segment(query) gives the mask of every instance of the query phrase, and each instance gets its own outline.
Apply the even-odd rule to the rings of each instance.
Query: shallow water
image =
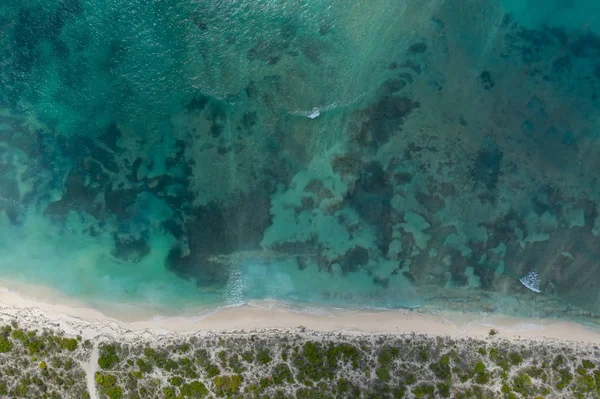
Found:
[[[0,4],[0,269],[2,277],[48,285],[93,304],[105,301],[149,304],[176,310],[204,305],[227,306],[268,298],[311,306],[410,307],[429,305],[457,309],[527,315],[596,317],[600,311],[598,140],[600,136],[600,5],[596,2],[496,1],[334,1],[250,0],[200,2],[111,0],[100,5],[89,0],[6,2]],[[528,289],[518,280],[531,272],[538,274],[540,294]]]

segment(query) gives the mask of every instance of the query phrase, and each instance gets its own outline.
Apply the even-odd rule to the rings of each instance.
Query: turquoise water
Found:
[[[411,307],[431,304],[454,309],[497,311],[519,314],[597,317],[600,312],[600,231],[598,170],[600,146],[600,6],[595,2],[480,0],[471,2],[422,0],[322,1],[281,0],[189,1],[2,1],[0,9],[0,277],[47,285],[92,304],[128,302],[174,310],[204,306],[227,306],[268,298],[314,306]],[[519,280],[531,272],[539,276],[539,293],[525,287]]]

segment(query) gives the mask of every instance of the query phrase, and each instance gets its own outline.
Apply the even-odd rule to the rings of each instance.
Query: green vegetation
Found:
[[[589,369],[593,369],[596,367],[595,364],[591,361],[587,359],[583,359],[585,360],[582,360],[582,366],[586,369],[591,370]]]
[[[209,362],[210,363],[206,363],[204,369],[206,372],[208,376],[208,378],[211,378],[216,376],[220,374],[220,370],[219,367]]]
[[[489,374],[486,370],[486,365],[482,362],[480,361],[476,363],[474,371],[475,377],[475,382],[478,384],[484,385],[488,384],[490,378]]]
[[[2,336],[0,336],[0,353],[5,353],[10,352],[13,346],[12,342],[9,339]]]
[[[434,373],[439,380],[446,380],[452,377],[452,373],[450,363],[450,357],[448,354],[441,356],[438,362],[431,363],[430,368]]]
[[[111,374],[102,373],[98,372],[95,376],[95,381],[100,390],[100,393],[107,396],[110,399],[120,399],[123,397],[122,393],[122,389],[117,383],[117,377]]]
[[[263,349],[259,350],[256,356],[256,359],[259,364],[265,365],[271,362],[272,360],[270,353],[267,349]]]
[[[61,340],[60,344],[61,348],[62,348],[71,352],[76,350],[78,346],[78,342],[77,339],[73,338],[69,339],[70,338],[65,338]]]
[[[225,396],[229,397],[238,393],[243,380],[242,376],[238,375],[231,376],[218,376],[213,379],[215,389],[215,393],[219,396]]]
[[[193,381],[188,384],[184,384],[181,388],[180,392],[184,397],[195,398],[201,398],[205,397],[208,393],[208,389],[206,387],[202,382],[198,381]]]
[[[523,395],[527,397],[533,393],[533,390],[531,378],[526,374],[522,373],[513,378],[513,389],[514,391]]]
[[[136,360],[136,364],[138,367],[140,372],[143,373],[150,373],[154,367],[149,363],[140,358],[139,358],[137,359]]]
[[[225,334],[180,341],[176,339],[153,347],[124,342],[108,342],[101,344],[98,362],[100,370],[94,377],[100,399],[186,399],[190,398],[267,399],[332,399],[355,398],[367,399],[432,398],[494,398],[515,399],[552,397],[555,391],[568,398],[600,397],[600,371],[593,350],[582,352],[577,347],[555,343],[550,351],[537,342],[528,342],[522,345],[500,338],[492,340],[452,340],[448,338],[385,336],[368,339],[362,337],[339,335],[324,338],[298,334],[280,337],[238,334]],[[79,364],[89,358],[92,344],[46,331],[31,331],[9,326],[0,327],[0,345],[10,346],[9,350],[0,353],[0,397],[79,398],[89,399],[85,386],[85,376]]]
[[[62,398],[78,398],[89,399],[85,383],[85,373],[79,365],[71,356],[85,357],[90,355],[89,349],[78,346],[70,352],[61,347],[61,342],[66,339],[60,334],[45,329],[42,331],[21,329],[16,322],[9,325],[0,326],[0,398],[15,398],[26,397],[47,399]]]
[[[432,397],[433,399],[434,395],[435,389],[433,385],[427,384],[426,383],[418,385],[412,389],[412,393],[414,394],[416,398],[421,399],[419,398]]]
[[[106,370],[114,368],[118,364],[120,360],[116,353],[116,345],[103,345],[100,350],[100,356],[99,354],[98,364],[102,369]]]
[[[274,384],[279,385],[286,383],[290,384],[294,382],[294,378],[292,372],[287,364],[281,363],[273,367],[272,373],[271,373]]]

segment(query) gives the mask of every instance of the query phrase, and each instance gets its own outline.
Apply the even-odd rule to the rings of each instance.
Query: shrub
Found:
[[[381,366],[376,370],[376,374],[379,379],[384,382],[389,382],[391,378],[388,366]]]
[[[176,397],[176,393],[174,389],[170,387],[167,387],[163,389],[163,394],[165,399],[175,399]]]
[[[450,365],[450,359],[449,355],[443,355],[438,362],[431,363],[430,368],[439,379],[445,380],[451,378],[452,373]]]
[[[98,372],[96,372],[95,377],[95,381],[98,386],[105,390],[112,387],[116,385],[117,380],[115,376],[110,374],[106,374]]]
[[[215,377],[216,376],[220,374],[220,370],[218,366],[213,364],[209,362],[208,364],[207,362],[204,368],[207,373],[209,378]]]
[[[208,389],[206,387],[202,382],[198,381],[194,381],[188,384],[185,384],[181,387],[180,392],[183,396],[187,397],[196,398],[201,398],[205,397],[208,393]]]
[[[573,376],[569,369],[570,368],[563,368],[559,370],[558,369],[560,381],[556,384],[557,388],[562,390],[563,389],[570,384],[573,379]]]
[[[213,379],[213,382],[215,386],[215,393],[219,396],[231,396],[237,394],[241,385],[242,381],[242,376],[238,375],[234,375],[232,376],[218,376]]]
[[[282,384],[285,382],[290,383],[290,384],[294,382],[294,378],[292,373],[287,364],[281,363],[275,366],[274,365],[272,372],[273,382],[278,385]]]
[[[514,353],[514,352],[510,354],[510,362],[514,365],[516,366],[522,363],[523,360],[521,356],[517,353]]]
[[[257,354],[256,359],[259,364],[265,365],[269,363],[272,359],[270,355],[270,353],[268,349],[261,349]]]
[[[98,365],[103,369],[111,369],[118,364],[120,360],[116,353],[116,349],[114,345],[105,345],[101,348],[100,355],[98,361]]]
[[[443,382],[437,384],[437,389],[439,393],[440,396],[446,398],[450,397],[450,387],[451,387],[449,382]]]
[[[169,383],[170,381],[171,385],[178,386],[182,385],[183,381],[181,377],[176,376],[169,378]]]
[[[43,350],[44,346],[43,340],[32,338],[31,339],[27,339],[27,347],[29,355],[33,355],[39,353]]]
[[[412,389],[412,393],[417,397],[415,398],[422,398],[426,396],[433,396],[434,392],[434,388],[433,385],[427,384],[420,384],[418,385]]]
[[[485,364],[482,362],[480,361],[476,363],[474,372],[477,373],[484,373],[486,370]]]
[[[238,354],[233,354],[229,359],[229,363],[228,361],[229,366],[234,373],[241,373],[245,369],[243,364]]]
[[[73,351],[77,349],[78,345],[78,341],[76,339],[70,338],[72,339],[64,338],[63,338],[60,343],[61,348],[72,352]]]
[[[108,399],[122,399],[123,395],[122,396],[122,391],[121,387],[117,386],[107,389],[106,391],[106,395],[110,398]]]
[[[592,361],[585,359],[582,362],[582,366],[587,369],[594,369],[595,367],[594,363]]]
[[[333,375],[332,370],[325,366],[325,358],[322,349],[318,343],[309,341],[304,344],[303,351],[294,359],[294,363],[299,373],[299,379],[304,382],[313,381],[318,381],[324,378],[331,378]]]
[[[241,356],[243,360],[249,363],[253,362],[254,358],[254,355],[252,351],[244,351]]]
[[[333,345],[328,348],[325,354],[327,362],[332,367],[337,365],[339,358],[350,362],[355,370],[359,367],[360,358],[360,354],[357,348],[352,345],[346,343],[342,343],[344,344]]]
[[[527,397],[530,395],[533,387],[532,386],[530,377],[526,374],[522,373],[513,378],[513,389],[514,391],[523,395]]]
[[[0,336],[0,353],[9,353],[13,346],[13,344],[10,340],[10,339],[3,337]]]
[[[14,331],[13,329],[12,336],[13,338],[23,342],[27,339],[26,338],[24,331],[19,329],[15,329]]]
[[[152,371],[153,367],[150,363],[145,362],[143,359],[140,358],[136,359],[136,363],[141,373],[149,373]]]

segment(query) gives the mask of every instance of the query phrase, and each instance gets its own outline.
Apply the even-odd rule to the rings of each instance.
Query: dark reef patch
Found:
[[[123,235],[115,234],[114,236],[115,248],[113,254],[116,257],[124,261],[132,263],[136,263],[142,260],[150,251],[150,246],[149,248],[147,237],[131,237],[127,235]]]
[[[200,94],[195,96],[194,96],[186,106],[186,108],[187,112],[200,112],[204,110],[209,101],[209,97]]]
[[[356,272],[363,266],[366,266],[369,260],[369,254],[368,250],[360,246],[356,246],[346,252],[346,253],[342,258],[338,260],[344,274]]]
[[[381,251],[385,251],[392,239],[392,231],[395,220],[395,213],[391,205],[391,199],[393,195],[393,186],[389,180],[387,175],[382,166],[379,162],[370,162],[364,165],[358,178],[354,185],[354,189],[348,196],[347,201],[359,214],[367,223],[374,227],[378,238],[378,246]]]
[[[369,147],[375,149],[388,142],[391,135],[398,131],[407,116],[415,109],[420,107],[420,103],[407,97],[402,97],[388,94],[377,100],[373,106],[366,111],[369,118],[362,128],[358,138],[359,144],[365,147]]]
[[[101,188],[95,187],[91,187],[86,184],[86,175],[85,170],[74,169],[69,174],[66,180],[63,197],[60,200],[50,203],[43,214],[60,220],[64,220],[70,210],[79,211],[84,211],[100,220],[104,217],[103,207],[101,203],[96,202],[96,196],[102,192]]]
[[[252,192],[240,196],[236,199],[225,204],[218,204],[214,202],[193,208],[190,214],[186,215],[185,220],[182,226],[170,226],[180,230],[178,236],[187,238],[188,254],[184,254],[181,248],[176,247],[171,251],[167,260],[167,267],[179,275],[194,280],[198,285],[225,284],[227,276],[225,266],[210,260],[210,256],[227,255],[235,251],[252,250],[258,249],[265,229],[271,224],[270,203],[270,198],[273,188],[268,184],[264,184]]]
[[[116,216],[118,220],[125,220],[134,215],[127,209],[132,205],[133,205],[137,197],[143,190],[142,188],[128,189],[123,189],[112,187],[105,192],[105,201],[106,209],[113,213]]]
[[[422,70],[421,66],[417,63],[411,60],[406,60],[402,65],[402,67],[407,68],[412,70],[417,74],[421,74]]]
[[[98,137],[98,140],[104,144],[113,151],[116,152],[118,149],[118,141],[122,135],[122,134],[115,122],[112,122],[103,134]]]
[[[495,84],[494,80],[493,80],[490,72],[486,70],[487,71],[483,71],[480,75],[480,80],[485,90],[490,90],[494,88]]]
[[[246,111],[243,116],[242,119],[242,124],[245,129],[248,130],[255,126],[258,120],[258,116],[256,111]]]
[[[427,45],[425,43],[419,42],[421,43],[416,43],[411,45],[408,50],[409,54],[414,55],[421,54],[425,53],[427,49]]]
[[[496,189],[501,172],[503,154],[494,140],[490,138],[486,138],[485,142],[482,146],[475,160],[475,162],[471,170],[471,176],[477,185],[484,186],[487,190],[492,191]]]
[[[567,72],[571,70],[572,65],[571,56],[567,55],[566,55],[556,58],[552,64],[552,67],[553,71],[558,72],[566,71]]]
[[[600,58],[600,36],[590,32],[586,33],[577,37],[577,39],[568,47],[573,55],[578,58]]]
[[[405,87],[406,87],[406,83],[402,80],[398,79],[388,79],[383,83],[381,87],[382,87],[386,94],[392,94],[399,91]]]
[[[18,184],[13,180],[3,175],[3,163],[0,162],[0,179],[0,212],[5,211],[9,219],[12,224],[17,224],[21,205],[21,199]]]

